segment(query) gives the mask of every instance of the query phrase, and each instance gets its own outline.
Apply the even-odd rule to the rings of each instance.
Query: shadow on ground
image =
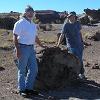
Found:
[[[65,89],[56,91],[42,92],[40,93],[44,95],[42,96],[45,96],[46,99],[48,96],[51,96],[55,98],[56,99],[49,99],[52,100],[63,100],[61,99],[65,100],[69,100],[67,99],[71,98],[86,99],[84,100],[88,99],[86,100],[90,99],[88,100],[100,99],[100,84],[99,84],[94,81],[87,80],[84,82],[79,82],[72,85],[71,83],[71,85],[66,87]],[[34,98],[36,97],[32,98],[31,99],[35,100],[40,100],[40,98],[42,98],[42,100],[46,100],[44,99],[43,98],[45,97],[38,97],[37,95],[36,99]]]
[[[89,24],[86,26],[91,26],[95,27],[99,25],[93,24]]]

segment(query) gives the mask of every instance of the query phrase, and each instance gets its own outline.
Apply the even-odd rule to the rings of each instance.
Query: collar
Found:
[[[30,20],[25,16],[22,17],[25,18],[30,24],[31,22],[31,20]]]

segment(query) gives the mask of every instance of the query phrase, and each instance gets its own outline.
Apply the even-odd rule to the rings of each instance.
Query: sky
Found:
[[[0,13],[9,13],[11,11],[23,13],[25,8],[27,5],[31,5],[32,6],[34,10],[48,10],[63,11],[67,11],[69,12],[74,11],[78,14],[80,14],[84,12],[83,10],[87,8],[94,9],[100,9],[100,0],[2,0],[0,3]]]

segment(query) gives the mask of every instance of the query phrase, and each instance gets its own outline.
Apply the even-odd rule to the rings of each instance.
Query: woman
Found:
[[[83,62],[82,58],[83,54],[83,47],[84,47],[82,38],[80,30],[81,30],[81,26],[79,22],[77,21],[77,17],[75,12],[71,12],[67,17],[67,18],[64,23],[63,28],[61,33],[62,33],[59,38],[57,45],[58,47],[64,36],[66,37],[66,42],[68,51],[78,57],[80,61],[82,66],[81,67],[80,74],[78,75],[80,79],[84,79],[85,78],[84,73]]]

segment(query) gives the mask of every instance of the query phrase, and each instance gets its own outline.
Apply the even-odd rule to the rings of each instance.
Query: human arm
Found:
[[[37,35],[35,40],[38,45],[44,48],[47,47],[42,45],[40,40],[39,39]]]
[[[14,34],[13,37],[13,41],[15,45],[16,49],[16,55],[19,59],[20,55],[20,52],[18,44],[18,35]]]
[[[80,30],[80,36],[82,43],[83,41],[82,34]]]
[[[81,31],[82,27],[80,23],[79,22],[79,26],[80,36],[82,42],[83,42],[82,33]]]
[[[20,55],[20,52],[18,42],[18,36],[20,35],[22,27],[21,24],[20,25],[17,21],[14,25],[13,32],[13,40],[16,50],[16,55],[19,59]]]
[[[77,26],[79,30],[80,36],[81,41],[83,42],[82,33],[81,31],[82,27],[79,21],[77,21]]]
[[[61,34],[57,42],[57,46],[58,48],[60,44],[64,37],[64,34]]]
[[[64,23],[61,31],[61,33],[57,41],[57,45],[58,47],[65,37],[66,31],[67,26],[66,28],[67,25],[65,21]]]

